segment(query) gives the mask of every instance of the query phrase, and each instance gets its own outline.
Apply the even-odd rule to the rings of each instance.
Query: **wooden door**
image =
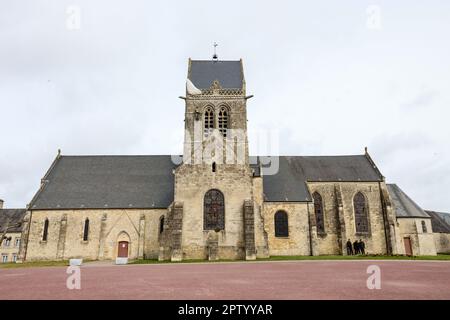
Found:
[[[120,241],[118,245],[118,257],[123,258],[127,258],[128,256],[128,242],[126,241]]]
[[[402,240],[404,240],[405,251],[406,255],[411,256],[412,256],[412,250],[411,239],[408,237],[406,237]]]

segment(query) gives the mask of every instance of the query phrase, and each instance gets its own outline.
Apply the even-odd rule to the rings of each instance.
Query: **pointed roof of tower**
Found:
[[[244,79],[242,61],[243,60],[233,61],[195,60],[189,60],[189,65],[188,78],[198,89],[206,89],[210,88],[215,80],[217,80],[222,88],[227,89],[241,89],[244,85]]]

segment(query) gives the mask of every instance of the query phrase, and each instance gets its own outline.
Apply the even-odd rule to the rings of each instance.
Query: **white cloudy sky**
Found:
[[[182,148],[184,102],[176,97],[184,94],[188,58],[210,59],[214,40],[219,43],[218,53],[221,59],[243,59],[248,93],[256,95],[248,104],[249,127],[252,131],[278,127],[281,136],[280,153],[294,155],[362,154],[365,145],[388,181],[396,183],[425,208],[450,212],[450,127],[450,80],[450,1],[313,1],[222,1],[84,1],[0,0],[0,196],[8,207],[24,207],[39,187],[39,182],[60,148],[63,154],[179,154]],[[80,30],[67,29],[67,7],[75,4],[81,11]],[[369,28],[367,8],[376,4],[381,10],[381,29]],[[250,140],[252,154],[255,149]]]

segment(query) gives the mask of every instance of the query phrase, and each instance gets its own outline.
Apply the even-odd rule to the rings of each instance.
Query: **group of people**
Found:
[[[365,254],[365,245],[364,240],[363,242],[361,238],[358,242],[358,240],[355,240],[352,245],[352,243],[350,239],[349,238],[346,245],[347,249],[347,255],[352,255]]]

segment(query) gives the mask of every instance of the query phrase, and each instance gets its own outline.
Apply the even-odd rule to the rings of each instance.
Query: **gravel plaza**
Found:
[[[67,289],[67,279],[72,274],[67,274],[67,267],[33,267],[0,269],[0,300],[19,299],[142,299],[194,300],[225,299],[233,300],[266,299],[273,300],[296,299],[361,299],[365,300],[426,299],[450,299],[450,263],[439,261],[310,261],[232,262],[164,264],[151,264],[116,266],[109,262],[95,263],[88,263],[80,267],[80,289]],[[381,289],[368,289],[367,281],[371,274],[367,273],[368,266],[379,266],[381,273]]]

